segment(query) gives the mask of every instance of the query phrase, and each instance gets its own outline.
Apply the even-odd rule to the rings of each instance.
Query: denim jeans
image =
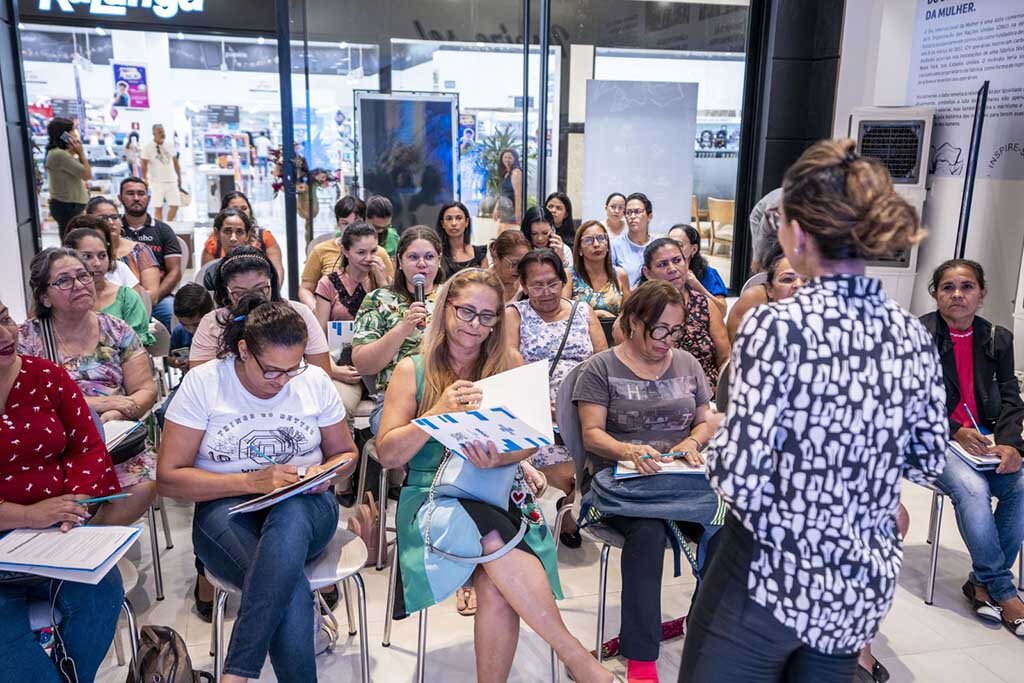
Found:
[[[937,486],[950,497],[953,504],[959,529],[972,559],[971,582],[986,588],[992,599],[997,602],[1017,596],[1013,580],[1012,568],[1024,538],[1024,469],[1012,474],[996,474],[994,470],[979,472],[955,455],[949,455],[943,473],[936,481]],[[993,514],[991,502],[993,496],[999,500]]]
[[[313,602],[310,586],[304,575],[304,565],[323,551],[335,533],[338,519],[338,506],[332,492],[315,495],[297,495],[259,512],[228,515],[228,508],[250,497],[227,498],[197,504],[193,524],[193,542],[196,553],[211,574],[242,588],[239,612],[232,632],[225,662],[224,672],[248,678],[258,678],[268,653],[277,679],[283,683],[316,681]]]
[[[29,624],[28,605],[35,602],[50,604],[56,590],[56,606],[62,615],[59,631],[68,658],[73,659],[80,683],[91,683],[112,642],[124,594],[121,576],[115,566],[96,586],[80,583],[51,581],[31,586],[0,586],[0,681],[31,681],[35,683],[58,683],[62,681],[55,664],[40,646]]]
[[[157,319],[169,330],[171,330],[173,311],[174,299],[174,295],[169,295],[157,302],[153,302],[152,313],[152,317]]]
[[[678,681],[682,683],[717,683],[721,681],[752,683],[850,683],[855,676],[858,654],[826,654],[808,647],[788,628],[775,619],[770,610],[754,602],[748,593],[747,582],[753,550],[753,536],[731,514],[719,533],[688,621]]]

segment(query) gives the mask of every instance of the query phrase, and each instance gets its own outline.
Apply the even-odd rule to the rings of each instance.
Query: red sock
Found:
[[[628,683],[659,683],[659,681],[656,661],[642,661],[629,659],[627,666],[627,679]]]

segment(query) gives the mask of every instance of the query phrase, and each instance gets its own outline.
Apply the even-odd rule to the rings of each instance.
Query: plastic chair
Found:
[[[388,477],[389,470],[382,465],[377,457],[376,444],[376,436],[365,444],[360,455],[360,467],[357,491],[356,504],[362,503],[366,487],[366,473],[369,460],[373,459],[380,467],[377,496],[378,495],[377,505],[379,510],[377,530],[379,542],[375,567],[377,571],[381,571],[385,566],[385,559],[387,555],[387,523],[388,491],[389,486]],[[363,402],[359,402],[361,407]]]
[[[152,301],[148,291],[144,288],[140,288],[137,293],[140,297],[142,301],[146,311],[147,317],[152,317]]]
[[[928,605],[932,605],[933,601],[936,579],[943,508],[946,496],[944,492],[935,485],[928,485],[927,489],[932,492],[932,501],[927,542],[932,545],[929,571],[925,598],[924,602]],[[1018,558],[1018,589],[1024,591],[1024,543],[1022,546]]]
[[[200,267],[196,272],[193,278],[194,283],[205,286],[205,281],[207,274],[209,271],[218,267],[221,259],[213,259]]]
[[[364,567],[368,556],[366,546],[358,536],[339,526],[334,537],[322,553],[306,564],[305,573],[313,592],[342,582],[350,637],[357,633],[353,628],[353,617],[348,580],[352,579],[356,584],[358,600],[361,680],[365,683],[369,682],[369,659],[365,586],[359,571]],[[205,575],[215,589],[214,606],[212,653],[214,657],[214,679],[220,683],[223,671],[223,655],[224,615],[228,593],[241,594],[241,589],[213,574],[207,566]]]
[[[190,250],[187,242],[181,237],[176,235],[181,251],[181,255],[182,259],[181,264],[182,275],[189,268],[190,260]]]
[[[317,245],[335,238],[335,234],[329,233],[317,237],[310,241],[306,246],[305,252],[307,259],[315,246]]]
[[[708,216],[711,227],[710,248],[710,254],[714,254],[717,244],[722,243],[730,246],[733,241],[735,206],[735,200],[725,200],[708,197]]]
[[[768,280],[767,272],[763,271],[754,274],[745,282],[741,290],[741,293],[746,291],[754,287],[766,284]]]
[[[701,222],[700,215],[700,211],[698,198],[696,194],[693,194],[691,201],[691,219],[695,228],[698,230],[698,234],[702,239],[710,237],[710,226]]]

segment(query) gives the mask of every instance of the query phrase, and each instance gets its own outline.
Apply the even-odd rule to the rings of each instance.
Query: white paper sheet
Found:
[[[657,462],[661,469],[656,475],[704,475],[706,472],[706,465],[698,467],[691,466],[681,458],[678,458],[669,463]],[[641,475],[632,461],[620,461],[616,463],[614,475],[614,479],[626,479],[641,476],[655,476],[653,475]]]
[[[14,571],[96,585],[125,553],[142,531],[142,527],[98,526],[83,526],[74,528],[65,533],[55,528],[40,530],[19,529],[12,531],[0,541],[0,570]]]
[[[104,438],[108,449],[116,447],[126,436],[131,431],[142,426],[142,423],[132,420],[113,420],[103,424]]]
[[[290,485],[279,488],[271,492],[229,508],[229,514],[253,512],[266,508],[291,497],[305,492],[322,484],[334,478],[342,467],[350,461],[344,460],[308,479],[304,478]]]
[[[550,406],[547,361],[538,361],[474,383],[484,392],[481,407],[475,410],[437,415],[415,419],[413,423],[456,453],[460,453],[461,444],[470,441],[493,441],[500,453],[539,447],[554,444]]]
[[[329,349],[332,355],[337,354],[343,347],[351,344],[354,336],[355,321],[330,321],[327,328]]]

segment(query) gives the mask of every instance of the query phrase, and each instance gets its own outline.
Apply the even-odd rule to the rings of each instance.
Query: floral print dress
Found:
[[[135,332],[123,321],[103,313],[97,313],[99,329],[99,342],[93,354],[87,356],[69,357],[57,351],[59,364],[67,371],[86,397],[125,395],[123,364],[138,354],[145,352]],[[148,448],[140,454],[114,467],[121,488],[127,488],[144,481],[153,481],[156,477],[155,455]],[[42,357],[48,357],[43,340],[42,325],[38,319],[30,319],[20,326],[18,350],[20,354]]]
[[[706,375],[709,386],[714,390],[717,385],[719,377],[719,370],[715,346],[711,337],[709,304],[706,296],[687,287],[687,306],[683,337],[677,342],[677,347],[689,352],[698,360]]]
[[[542,360],[553,361],[570,320],[546,322],[535,312],[528,300],[513,303],[520,316],[520,352],[527,364]],[[550,378],[550,400],[554,401],[561,382],[576,365],[594,355],[594,347],[589,333],[590,307],[581,301],[571,322],[569,334],[561,356]],[[534,467],[541,468],[572,460],[571,455],[564,445],[554,445],[540,448],[530,459]]]
[[[596,311],[605,311],[617,316],[623,302],[623,295],[616,282],[610,280],[600,290],[596,290],[584,280],[578,271],[574,271],[572,277],[572,298],[588,304]]]

